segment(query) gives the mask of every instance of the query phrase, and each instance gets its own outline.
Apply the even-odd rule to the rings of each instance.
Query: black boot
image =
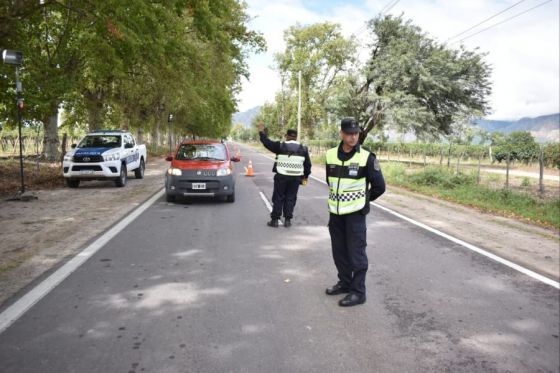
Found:
[[[291,227],[292,223],[291,225],[291,219],[287,218],[286,218],[284,222],[284,226],[287,228]]]
[[[271,221],[267,222],[267,225],[271,227],[278,228],[279,224],[278,219],[271,219]]]
[[[366,302],[366,298],[365,294],[350,293],[338,302],[341,307],[350,307],[365,303]]]

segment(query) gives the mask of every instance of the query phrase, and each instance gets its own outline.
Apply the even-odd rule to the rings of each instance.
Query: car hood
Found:
[[[181,169],[183,170],[198,169],[205,170],[203,169],[212,170],[227,167],[228,165],[228,161],[211,161],[189,160],[178,160],[174,159],[172,163],[172,167]]]

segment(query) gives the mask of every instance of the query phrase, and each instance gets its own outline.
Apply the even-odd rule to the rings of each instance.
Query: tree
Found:
[[[64,106],[67,128],[77,125],[93,130],[104,127],[153,132],[157,139],[169,112],[175,114],[172,130],[176,133],[197,136],[225,136],[229,132],[231,115],[236,107],[235,94],[241,89],[240,78],[248,75],[246,60],[248,51],[260,52],[266,46],[261,35],[247,28],[248,18],[245,3],[235,0],[184,0],[154,1],[100,0],[83,2],[72,0],[47,0],[43,2],[27,0],[10,2],[0,5],[0,48],[23,49],[26,62],[22,70],[27,102],[26,118],[31,122],[39,121],[45,124],[45,149],[49,159],[56,159],[58,132],[57,114],[60,106]],[[0,124],[14,116],[15,93],[11,90],[0,90]],[[13,72],[2,65],[0,69],[0,83],[13,86]]]
[[[301,70],[302,110],[302,129],[311,135],[320,123],[321,119],[326,118],[326,101],[330,96],[341,75],[350,67],[354,59],[355,45],[352,41],[343,37],[338,24],[326,22],[304,26],[298,24],[287,29],[284,33],[284,39],[286,43],[286,51],[275,56],[277,67],[282,77],[289,77],[289,88],[297,93],[298,85],[298,74]]]
[[[458,50],[439,44],[431,39],[409,21],[388,15],[370,20],[369,27],[374,40],[371,46],[371,54],[363,70],[348,78],[346,84],[346,94],[340,98],[337,110],[340,116],[354,115],[364,128],[360,138],[361,143],[373,128],[382,128],[387,124],[399,127],[401,132],[412,130],[418,134],[423,133],[449,135],[454,118],[485,114],[488,109],[487,97],[490,92],[489,67],[483,60],[484,56],[474,51],[468,51],[461,46]]]

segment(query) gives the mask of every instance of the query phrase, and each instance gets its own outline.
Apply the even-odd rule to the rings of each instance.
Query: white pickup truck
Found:
[[[65,154],[63,162],[63,174],[69,187],[74,188],[78,187],[81,180],[100,180],[113,179],[117,187],[125,187],[127,180],[127,172],[134,171],[135,177],[139,179],[143,179],[147,155],[145,145],[138,145],[133,137],[129,132],[113,130],[101,130],[87,134],[77,145],[73,144],[72,150]]]

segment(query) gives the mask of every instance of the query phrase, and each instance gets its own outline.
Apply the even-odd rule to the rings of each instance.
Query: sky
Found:
[[[340,24],[343,33],[347,38],[354,34],[361,45],[360,59],[365,59],[367,55],[366,45],[371,38],[365,26],[368,20],[374,18],[385,6],[395,3],[388,13],[409,19],[434,39],[451,47],[459,47],[456,41],[465,38],[462,42],[468,49],[487,53],[486,60],[492,67],[493,92],[490,98],[491,112],[486,118],[498,120],[512,120],[560,112],[560,43],[559,0],[497,0],[292,0],[246,0],[248,14],[252,17],[248,28],[262,33],[266,40],[268,49],[265,53],[249,55],[248,61],[250,80],[243,79],[243,87],[238,97],[238,108],[241,112],[274,100],[275,92],[280,90],[279,74],[272,68],[274,53],[284,51],[283,31],[296,23],[304,25],[328,21]],[[512,8],[454,39],[449,39],[511,6]],[[483,30],[503,21],[500,25]]]

